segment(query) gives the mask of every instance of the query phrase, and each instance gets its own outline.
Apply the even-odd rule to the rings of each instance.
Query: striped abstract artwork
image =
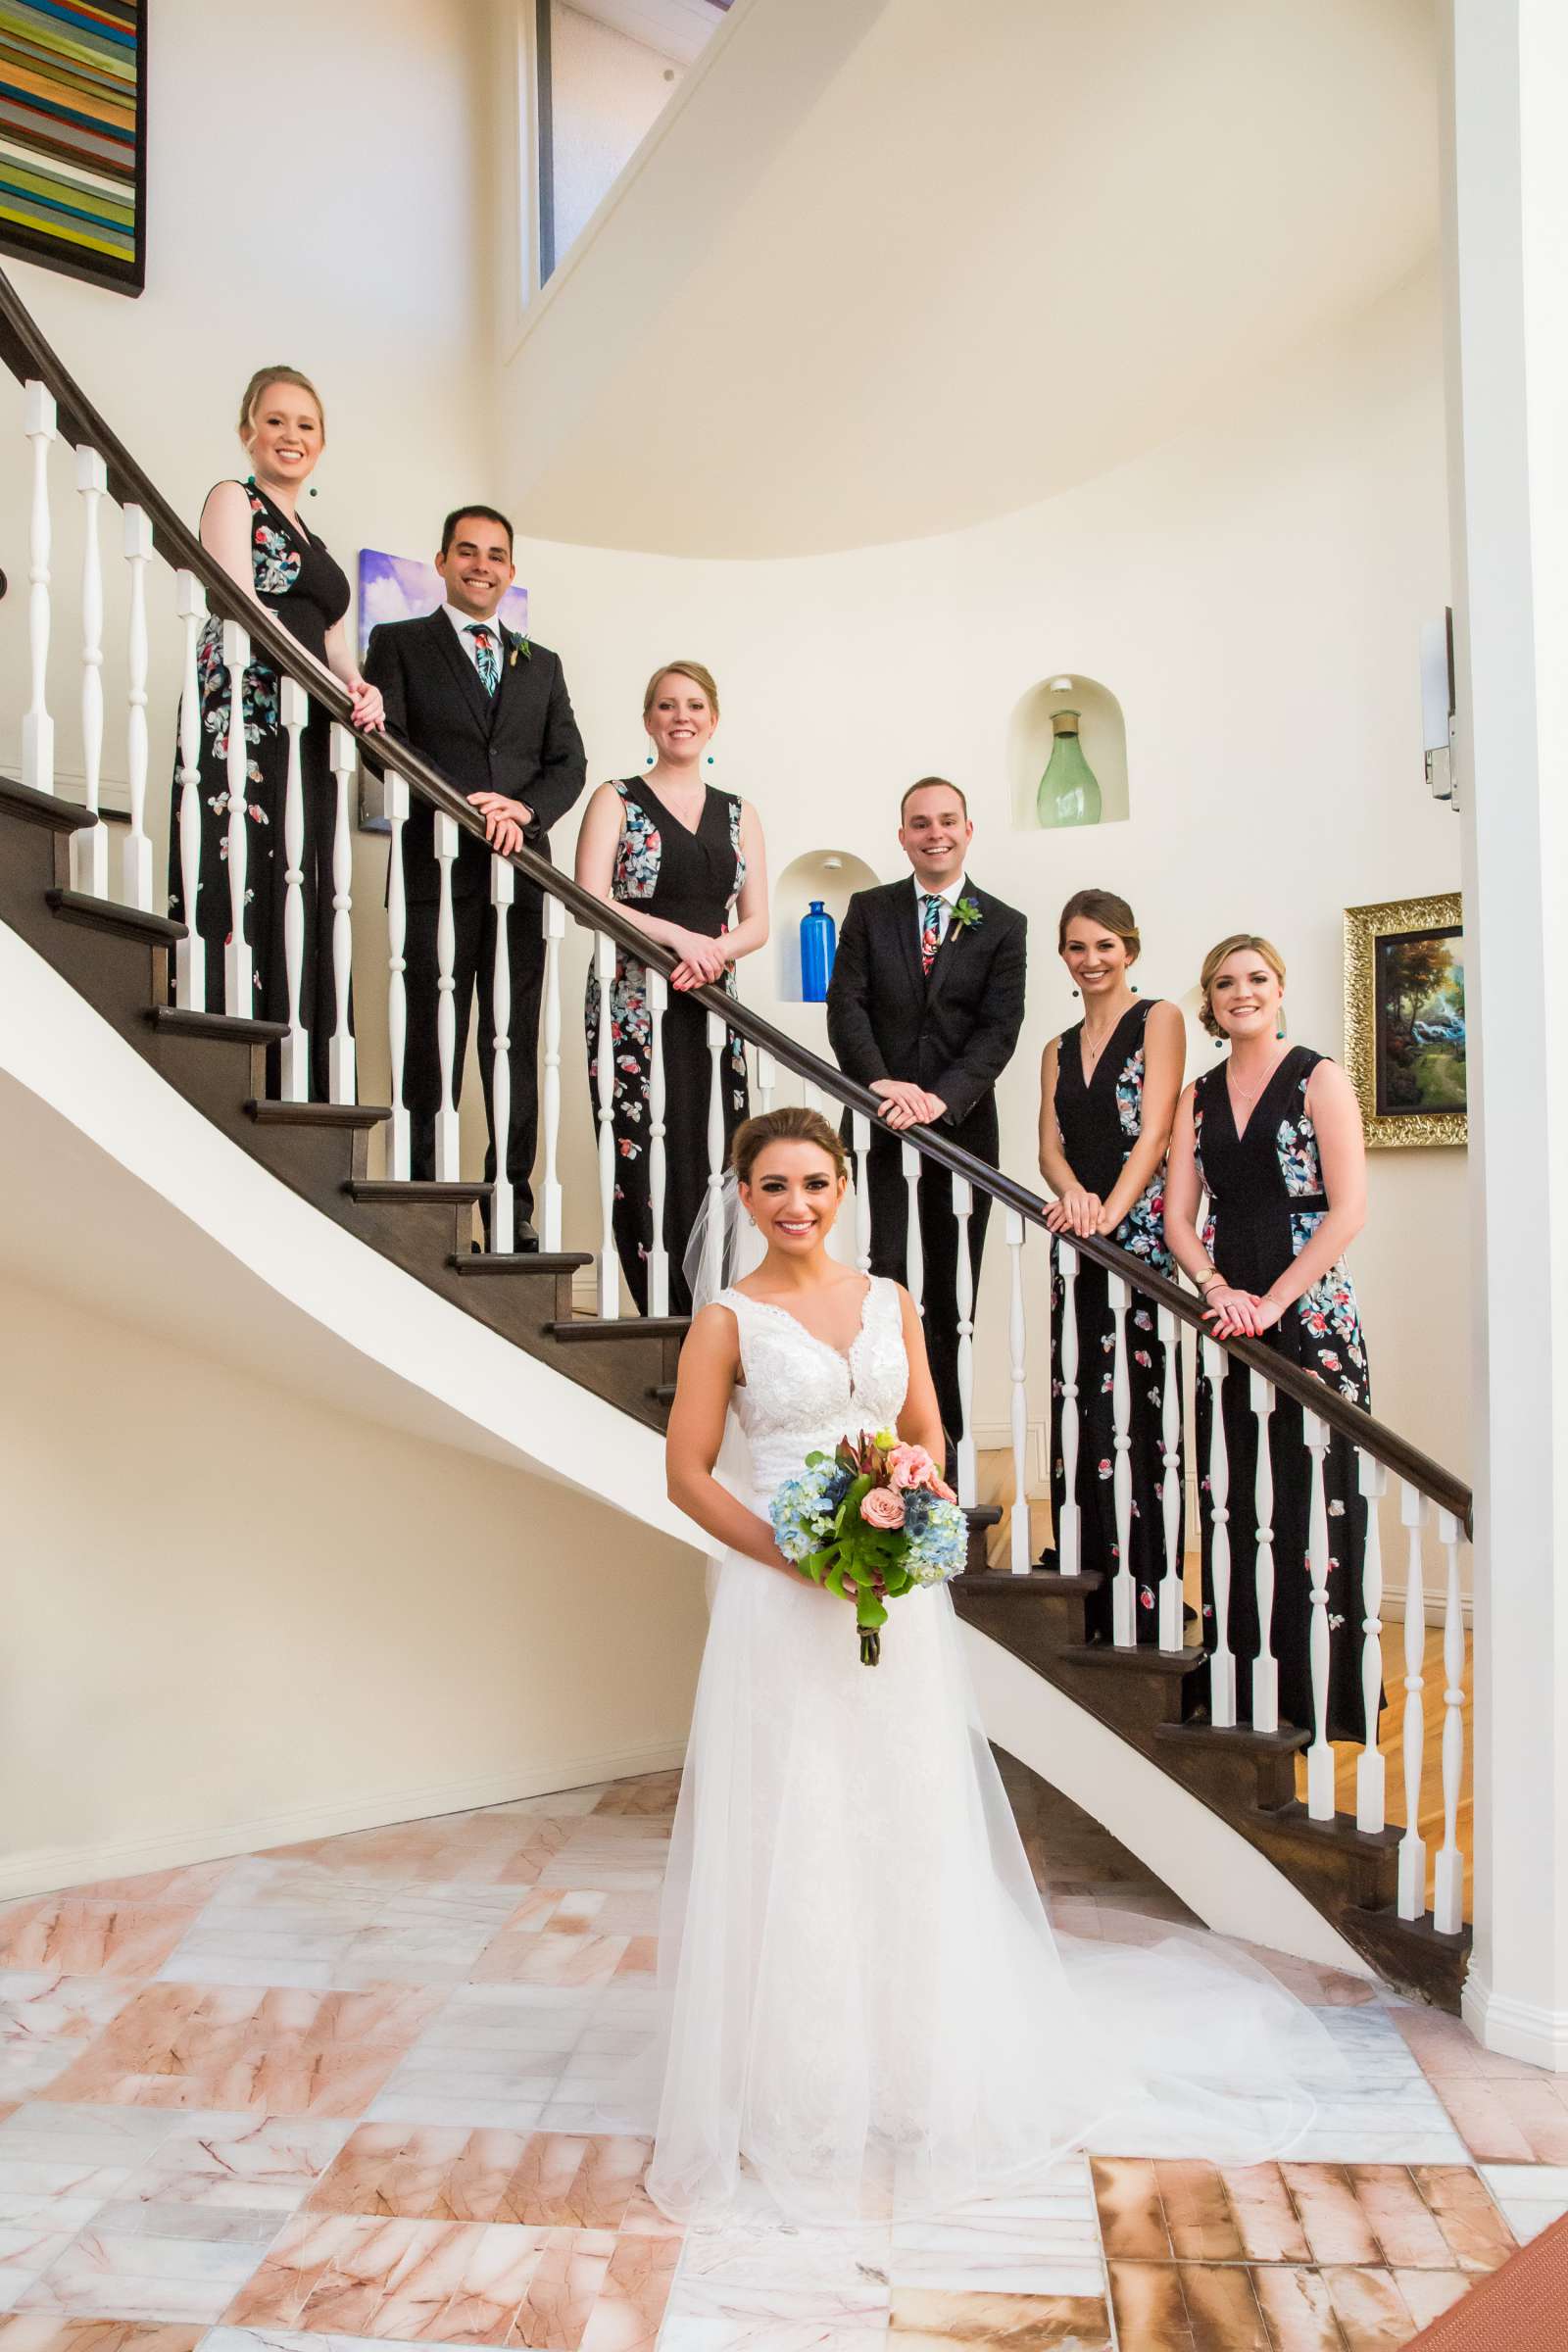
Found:
[[[0,0],[0,249],[125,291],[140,292],[144,278],[146,0]]]

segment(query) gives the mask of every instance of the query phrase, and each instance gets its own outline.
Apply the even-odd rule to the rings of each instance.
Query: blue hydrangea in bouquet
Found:
[[[862,1431],[857,1441],[844,1437],[833,1453],[809,1453],[802,1474],[784,1482],[770,1501],[770,1518],[779,1550],[806,1577],[855,1604],[862,1664],[877,1665],[888,1602],[917,1588],[945,1583],[963,1570],[968,1527],[954,1494],[923,1447],[902,1444],[892,1430],[870,1435]]]

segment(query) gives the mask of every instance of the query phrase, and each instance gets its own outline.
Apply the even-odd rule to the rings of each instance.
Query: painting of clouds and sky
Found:
[[[359,558],[359,653],[363,661],[372,629],[381,622],[416,618],[436,610],[446,600],[442,580],[431,562],[364,549]],[[528,623],[527,589],[514,584],[500,606],[499,618],[510,630],[526,635]]]

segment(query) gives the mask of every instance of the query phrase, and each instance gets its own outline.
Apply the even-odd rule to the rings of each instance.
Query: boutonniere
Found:
[[[525,660],[531,660],[532,647],[529,639],[524,635],[516,639],[513,644],[509,659],[508,667],[514,667],[519,656]]]
[[[953,923],[965,930],[977,929],[983,921],[982,913],[973,897],[966,896],[959,899],[954,906],[951,919]]]

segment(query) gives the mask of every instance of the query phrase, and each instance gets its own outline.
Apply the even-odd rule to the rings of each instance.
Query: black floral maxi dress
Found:
[[[1300,1252],[1327,1213],[1317,1137],[1304,1101],[1311,1074],[1323,1056],[1299,1046],[1286,1053],[1238,1138],[1224,1063],[1197,1081],[1193,1115],[1199,1172],[1209,1201],[1204,1246],[1227,1282],[1261,1296]],[[1275,1596],[1272,1625],[1281,1721],[1313,1730],[1309,1651],[1311,1458],[1303,1444],[1301,1407],[1277,1392],[1270,1423]],[[1324,1460],[1330,1559],[1327,1583],[1331,1651],[1327,1730],[1330,1738],[1361,1739],[1364,1722],[1361,1683],[1362,1581],[1367,1513],[1351,1443],[1333,1435]],[[1250,1721],[1250,1661],[1258,1653],[1255,1484],[1257,1427],[1247,1367],[1233,1362],[1222,1383],[1228,1468],[1227,1509],[1230,1555],[1229,1647],[1237,1659],[1237,1717]],[[1365,1409],[1371,1404],[1366,1353],[1351,1278],[1342,1259],[1264,1335],[1268,1347]],[[1201,1508],[1204,1642],[1214,1648],[1210,1454],[1213,1405],[1206,1381],[1197,1391],[1197,1440],[1202,1476]]]
[[[616,780],[624,817],[611,881],[612,899],[710,938],[722,935],[747,874],[741,848],[742,800],[710,787],[695,832],[671,814],[646,780]],[[613,1130],[617,1160],[612,1225],[619,1261],[640,1313],[648,1312],[648,1259],[653,1240],[649,1156],[652,1033],[645,964],[618,951],[612,996],[612,1042],[614,1058]],[[668,1254],[669,1312],[688,1314],[692,1302],[681,1262],[707,1189],[710,1065],[705,1005],[671,988],[662,1024],[665,1146],[664,1244]],[[744,1041],[731,1030],[721,1061],[725,1149],[750,1110]],[[597,1118],[600,1003],[597,977],[590,971],[585,1009],[591,1101]],[[733,971],[726,971],[724,986],[734,995]]]
[[[246,928],[253,952],[252,1003],[225,1009],[275,1022],[289,1019],[284,932],[286,863],[284,831],[288,738],[281,724],[279,677],[273,667],[256,661],[245,671],[243,701],[248,756]],[[328,1047],[336,1023],[331,869],[336,791],[329,766],[329,716],[314,701],[301,740],[304,940],[299,1012],[310,1037],[310,1095],[323,1101],[328,1095]],[[208,1011],[223,1011],[225,949],[231,928],[227,856],[230,680],[222,659],[222,622],[213,614],[199,638],[201,854],[194,928],[205,943]],[[324,662],[327,634],[349,609],[350,582],[319,539],[305,534],[252,480],[245,484],[252,512],[253,577],[256,595],[309,653]],[[176,752],[170,835],[169,906],[174,920],[186,920],[180,875],[178,756]],[[269,1052],[269,1092],[277,1093],[280,1057],[275,1047]]]
[[[1114,1316],[1105,1273],[1080,1255],[1075,1280],[1077,1337],[1079,1568],[1103,1573],[1107,1582],[1085,1602],[1090,1638],[1113,1639],[1112,1578],[1120,1563],[1114,1498]],[[1152,999],[1132,1005],[1111,1035],[1087,1084],[1083,1077],[1081,1021],[1058,1038],[1054,1108],[1064,1153],[1081,1185],[1107,1200],[1141,1133],[1147,1021]],[[1158,1643],[1158,1587],[1166,1569],[1162,1437],[1165,1362],[1153,1303],[1134,1292],[1127,1335],[1130,1399],[1131,1564],[1136,1590],[1135,1624],[1140,1643]],[[1160,1166],[1112,1238],[1118,1247],[1168,1278],[1174,1271],[1163,1234],[1164,1165]],[[1065,1490],[1061,1430],[1063,1388],[1060,1342],[1064,1289],[1056,1241],[1052,1246],[1053,1340],[1051,1456],[1054,1523],[1059,1531]],[[1179,1500],[1174,1572],[1180,1579],[1183,1530]]]

